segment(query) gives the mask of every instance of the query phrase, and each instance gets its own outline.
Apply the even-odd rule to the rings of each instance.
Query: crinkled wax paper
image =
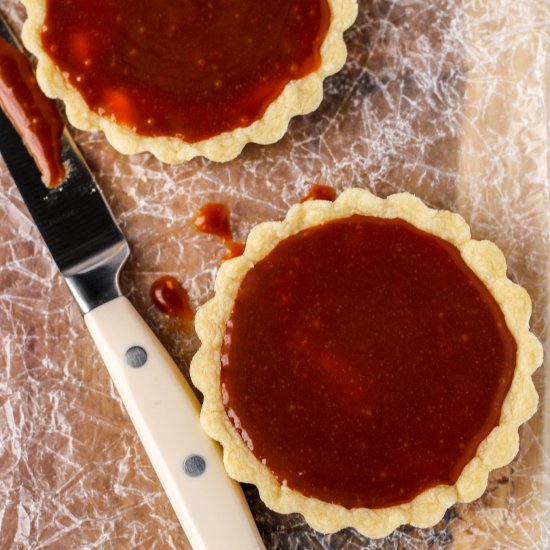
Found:
[[[195,232],[192,218],[198,207],[211,200],[229,204],[237,238],[244,239],[253,224],[280,217],[315,182],[329,184],[340,190],[354,185],[367,188],[382,196],[398,191],[411,191],[433,206],[457,210],[471,223],[474,237],[493,239],[507,254],[510,276],[528,289],[533,299],[532,329],[547,344],[550,215],[545,144],[545,1],[539,0],[361,0],[358,21],[348,33],[349,59],[342,72],[326,81],[324,102],[314,114],[292,120],[287,136],[273,146],[249,145],[237,160],[222,165],[198,159],[180,166],[167,166],[148,155],[126,157],[112,150],[101,134],[74,133],[132,246],[132,256],[123,274],[123,287],[186,374],[198,342],[196,336],[178,331],[150,304],[148,287],[160,274],[174,274],[189,290],[194,308],[211,297],[216,268],[225,248],[217,239]],[[11,181],[5,165],[0,160],[0,325],[2,333],[0,376],[0,548],[98,548],[190,548],[88,334],[77,307],[51,261]],[[538,414],[521,430],[521,452],[511,465],[493,472],[487,492],[477,502],[454,506],[440,523],[430,530],[403,527],[382,541],[367,540],[351,530],[323,536],[309,529],[299,515],[281,516],[266,510],[252,487],[245,490],[268,549],[451,548],[549,548],[550,540],[548,483],[548,445],[545,436],[545,371],[539,368],[534,378],[542,399]],[[2,0],[0,7],[19,31],[25,12],[16,0]]]

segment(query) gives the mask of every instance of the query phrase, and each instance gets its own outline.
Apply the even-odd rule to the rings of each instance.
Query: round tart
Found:
[[[230,160],[238,155],[246,143],[273,143],[284,135],[291,117],[313,111],[321,102],[323,78],[340,70],[347,53],[342,33],[354,22],[357,11],[356,0],[256,0],[197,2],[186,0],[135,1],[107,0],[22,0],[29,14],[22,33],[25,45],[38,59],[37,78],[46,95],[64,100],[68,118],[75,127],[87,130],[101,129],[115,148],[124,153],[151,152],[163,161],[177,163],[201,155],[217,161]]]
[[[238,481],[256,484],[263,502],[278,513],[300,512],[314,529],[325,533],[352,526],[368,537],[383,537],[403,523],[423,527],[435,525],[452,504],[477,499],[485,490],[489,471],[509,463],[518,451],[518,427],[535,413],[538,398],[530,376],[542,360],[542,346],[529,330],[531,303],[526,291],[506,278],[506,259],[492,242],[471,240],[468,224],[456,213],[431,210],[411,194],[396,194],[383,200],[361,189],[344,192],[335,202],[313,201],[293,206],[283,222],[262,223],[251,231],[243,256],[226,262],[218,272],[215,296],[196,313],[196,328],[202,344],[191,365],[191,378],[204,397],[200,420],[207,433],[223,445],[226,470]]]

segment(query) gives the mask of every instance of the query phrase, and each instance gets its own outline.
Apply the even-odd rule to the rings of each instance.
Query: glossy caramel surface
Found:
[[[244,127],[259,119],[289,81],[312,73],[320,64],[320,48],[329,26],[330,9],[326,0],[240,0],[216,0],[200,2],[189,0],[128,1],[114,0],[47,0],[45,24],[42,33],[43,47],[69,81],[80,93],[90,108],[98,114],[109,117],[142,135],[179,137],[188,142],[197,142],[239,127]]]
[[[493,297],[462,259],[456,247],[401,220],[388,220],[356,215],[346,219],[326,223],[285,239],[247,274],[240,287],[227,328],[222,351],[221,383],[226,411],[257,458],[265,463],[280,481],[306,495],[349,507],[379,508],[406,502],[425,490],[440,484],[454,484],[481,442],[498,422],[502,403],[511,383],[516,361],[516,344]]]

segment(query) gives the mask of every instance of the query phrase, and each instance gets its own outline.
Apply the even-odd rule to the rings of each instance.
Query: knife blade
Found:
[[[219,447],[203,433],[199,423],[199,403],[178,368],[147,325],[129,302],[121,293],[118,280],[120,271],[129,254],[128,244],[91,172],[65,127],[62,139],[62,159],[67,168],[67,175],[59,187],[51,189],[43,185],[38,168],[19,135],[4,112],[0,108],[0,152],[27,207],[56,263],[83,313],[86,324],[98,348],[140,438],[179,520],[195,550],[245,549],[262,549],[263,545],[241,490],[237,483],[229,479],[223,467]],[[17,40],[0,14],[0,34],[21,49]]]
[[[4,112],[0,108],[0,148],[4,160],[24,201],[54,260],[67,281],[81,309],[84,313],[120,295],[116,274],[128,256],[129,250],[125,237],[118,227],[101,191],[95,183],[93,176],[67,130],[62,133],[62,161],[67,168],[67,174],[61,185],[53,189],[48,188],[42,183],[40,172],[19,135]],[[0,35],[22,51],[22,47],[2,16],[0,20]]]

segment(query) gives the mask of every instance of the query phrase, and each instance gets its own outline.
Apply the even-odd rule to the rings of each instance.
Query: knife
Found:
[[[219,447],[202,432],[199,421],[199,402],[174,362],[150,329],[131,304],[120,292],[119,273],[129,254],[129,246],[89,169],[65,127],[62,139],[62,160],[68,168],[66,177],[59,187],[50,190],[43,184],[39,170],[7,116],[0,108],[0,152],[38,229],[84,316],[85,322],[96,344],[161,483],[194,550],[263,549],[263,544],[241,489],[225,472]],[[23,51],[21,46],[0,13],[0,35]]]

